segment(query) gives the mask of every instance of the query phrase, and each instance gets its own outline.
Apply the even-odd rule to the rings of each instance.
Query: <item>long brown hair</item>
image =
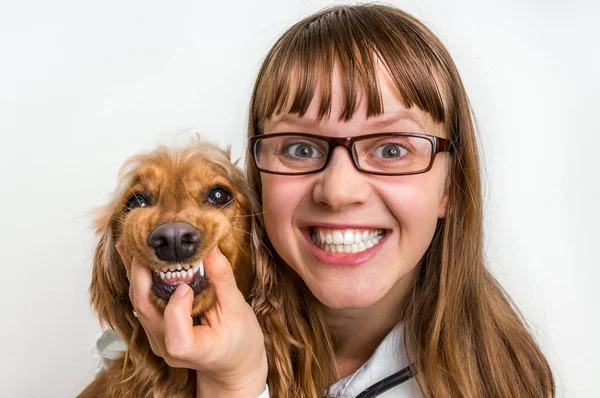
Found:
[[[483,220],[479,157],[470,105],[457,69],[445,47],[431,31],[411,15],[390,6],[369,4],[353,6],[336,6],[310,16],[291,27],[270,50],[258,74],[249,109],[249,136],[261,134],[264,121],[275,114],[282,112],[304,114],[316,94],[320,96],[319,118],[330,113],[333,65],[339,65],[346,95],[342,118],[349,120],[356,111],[359,94],[366,100],[368,117],[383,112],[375,65],[377,57],[386,66],[406,106],[415,106],[430,114],[435,121],[442,124],[454,150],[450,158],[447,189],[449,197],[447,217],[439,220],[434,238],[418,266],[418,273],[402,314],[398,314],[404,321],[405,344],[420,388],[425,397],[548,397],[556,395],[553,377],[548,363],[511,300],[485,266],[483,247]],[[257,256],[257,275],[263,282],[255,287],[252,298],[254,307],[265,330],[267,348],[270,355],[269,384],[274,397],[307,397],[326,396],[328,386],[335,382],[335,356],[333,343],[318,302],[300,278],[271,249]],[[247,166],[250,182],[261,196],[260,176],[250,159]],[[260,235],[263,218],[257,214],[255,240],[261,239],[269,247],[268,237]],[[322,91],[316,93],[317,83]]]

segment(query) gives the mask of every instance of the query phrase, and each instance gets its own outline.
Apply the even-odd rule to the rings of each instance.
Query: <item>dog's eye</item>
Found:
[[[142,194],[136,193],[129,198],[125,206],[125,212],[128,212],[136,208],[143,208],[148,206],[149,204],[149,200]]]
[[[210,190],[207,197],[207,201],[212,204],[216,205],[221,206],[227,205],[232,199],[232,195],[225,189],[221,187],[215,187]]]

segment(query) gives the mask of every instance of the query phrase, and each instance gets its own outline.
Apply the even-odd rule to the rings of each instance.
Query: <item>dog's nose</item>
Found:
[[[157,257],[164,261],[175,262],[181,262],[194,255],[199,245],[201,238],[201,233],[193,226],[184,222],[168,222],[160,225],[153,230],[148,237],[147,244],[155,250]]]

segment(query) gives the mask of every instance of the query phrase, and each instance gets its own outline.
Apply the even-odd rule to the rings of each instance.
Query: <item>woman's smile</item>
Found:
[[[378,227],[350,226],[346,225],[326,224],[319,224],[300,229],[313,255],[321,262],[328,265],[341,266],[356,266],[360,265],[374,257],[381,249],[391,230]]]

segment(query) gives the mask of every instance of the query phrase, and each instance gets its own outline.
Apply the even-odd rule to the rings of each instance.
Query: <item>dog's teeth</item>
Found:
[[[169,272],[166,272],[166,276],[167,280],[168,280],[172,279],[172,275],[171,271],[167,271]]]
[[[162,271],[161,270],[160,275],[161,279],[164,280],[165,278],[165,273]]]
[[[198,265],[200,274],[200,276],[204,277],[205,273],[204,266],[202,261],[200,261]]]
[[[176,268],[178,271],[182,270],[182,265],[178,263],[176,267]]]
[[[188,269],[187,274],[189,278],[192,278],[194,273],[193,269],[189,268],[191,269]]]

